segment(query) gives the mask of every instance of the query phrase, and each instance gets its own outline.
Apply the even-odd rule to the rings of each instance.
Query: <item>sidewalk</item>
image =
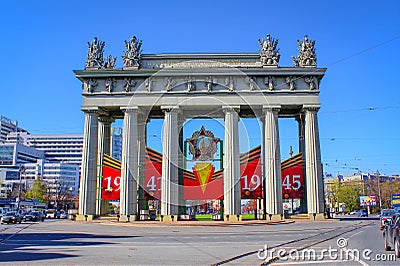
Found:
[[[210,221],[185,221],[171,222],[149,221],[143,221],[123,222],[119,222],[116,218],[112,217],[106,218],[108,217],[102,217],[101,219],[97,219],[89,221],[81,221],[84,223],[100,223],[110,225],[132,226],[143,227],[170,227],[174,226],[179,227],[187,227],[200,226],[204,227],[213,226],[221,226],[219,227],[228,226],[234,226],[257,225],[270,225],[287,224],[294,223],[294,219],[290,219],[279,221],[252,220],[246,220],[239,222]],[[75,220],[70,222],[76,222]]]

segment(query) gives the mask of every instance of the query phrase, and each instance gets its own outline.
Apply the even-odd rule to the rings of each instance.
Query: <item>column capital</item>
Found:
[[[96,106],[95,108],[81,108],[81,109],[84,113],[95,114],[99,114],[99,110]]]
[[[240,110],[240,106],[222,106],[222,109],[224,113],[230,112],[234,112],[238,113]]]
[[[139,113],[140,109],[139,111],[139,107],[135,106],[126,106],[124,107],[120,107],[121,110],[125,113]]]
[[[104,123],[108,123],[110,124],[114,122],[116,120],[112,117],[108,116],[99,116],[99,122]]]
[[[281,107],[281,105],[263,105],[263,113],[265,114],[267,112],[273,112],[278,113],[280,111]]]
[[[320,109],[320,105],[303,105],[303,110],[307,112],[316,112]]]
[[[161,106],[161,109],[164,113],[169,112],[180,113],[181,111],[179,106]]]

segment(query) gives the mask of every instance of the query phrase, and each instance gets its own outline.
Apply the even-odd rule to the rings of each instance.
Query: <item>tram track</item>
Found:
[[[272,246],[268,246],[268,249],[285,248],[283,247],[292,244],[299,244],[300,247],[296,248],[297,252],[313,246],[333,239],[338,237],[342,235],[373,224],[373,222],[369,223],[361,223],[351,226],[346,226],[336,227],[330,230],[304,237],[288,241]],[[260,249],[243,253],[238,255],[218,262],[211,265],[213,266],[217,266],[236,261],[243,258],[259,253]],[[288,256],[288,253],[287,253],[280,257],[274,256],[276,257],[268,258],[267,260],[260,264],[260,266],[265,266],[277,261],[283,257]],[[339,232],[335,234],[328,235],[334,232]],[[321,239],[320,236],[326,236]],[[307,242],[303,244],[301,244],[302,242]]]
[[[8,227],[4,227],[6,228],[0,228],[0,233],[4,232],[10,228]]]

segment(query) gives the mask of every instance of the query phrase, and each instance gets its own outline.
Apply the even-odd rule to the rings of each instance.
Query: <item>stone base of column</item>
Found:
[[[265,217],[266,215],[266,220],[269,221],[280,221],[284,220],[284,215],[282,214],[266,214]]]
[[[224,217],[224,221],[227,222],[238,222],[242,221],[242,215],[229,214],[225,214]]]
[[[162,215],[160,216],[161,222],[177,222],[178,220],[178,215]]]
[[[104,200],[104,201],[101,202],[101,215],[104,215],[109,213],[110,212],[109,207],[109,201]]]
[[[312,220],[324,220],[325,218],[324,213],[308,213],[309,219]]]
[[[136,221],[137,217],[138,216],[133,214],[131,215],[120,215],[119,220],[117,221],[124,222],[131,222]]]
[[[95,216],[96,215],[89,215],[79,214],[77,215],[75,220],[78,221],[89,221],[94,220]]]

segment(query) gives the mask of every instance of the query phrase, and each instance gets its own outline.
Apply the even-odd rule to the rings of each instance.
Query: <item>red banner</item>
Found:
[[[223,170],[214,171],[214,167],[210,173],[202,172],[196,172],[184,171],[184,200],[190,200],[223,199]],[[241,179],[240,177],[241,193],[241,199],[255,199],[263,197],[262,184],[262,170],[260,160],[260,151],[254,148],[251,152],[251,161],[246,163],[242,163],[240,167]],[[304,180],[303,165],[300,153],[282,163],[282,192],[283,198],[304,198]],[[148,200],[161,198],[161,179],[162,165],[160,162],[161,154],[152,150],[152,156],[159,156],[158,160],[146,160],[145,167],[145,173],[144,188],[145,194],[144,199]],[[120,195],[120,170],[107,166],[103,166],[102,193],[102,200],[118,200]]]
[[[187,171],[185,172],[184,183],[184,200],[199,200],[218,199],[220,200],[224,198],[223,189],[223,178],[222,171],[220,170],[214,173],[210,181],[202,186],[199,178],[196,176],[196,170],[194,174]],[[240,166],[241,178],[240,182],[241,188],[241,199],[253,199],[262,198],[263,193],[262,190],[262,173],[260,160],[258,159],[247,163]]]
[[[303,165],[304,164],[300,163],[299,164],[289,167],[291,168],[282,169],[282,194],[283,198],[303,198],[304,194],[304,182],[303,169]]]
[[[103,171],[102,186],[102,200],[119,200],[120,196],[120,187],[121,171],[108,166],[103,166],[102,171]]]
[[[262,173],[260,159],[258,159],[247,163],[240,166],[241,178],[241,199],[253,199],[262,198]]]
[[[215,172],[215,167],[211,163],[205,162],[197,162],[193,167],[193,172],[187,171],[184,172],[184,200],[204,200],[219,199],[223,198],[223,184],[222,171]]]
[[[161,163],[153,162],[150,160],[146,160],[145,167],[145,175],[144,188],[143,188],[145,192],[144,199],[146,200],[150,200],[161,199],[161,187],[162,165]]]
[[[212,180],[205,185],[206,186],[203,192],[200,184],[198,180],[190,179],[186,179],[185,177],[184,182],[184,199],[187,200],[198,200],[219,199],[223,199],[223,179],[221,178]]]

